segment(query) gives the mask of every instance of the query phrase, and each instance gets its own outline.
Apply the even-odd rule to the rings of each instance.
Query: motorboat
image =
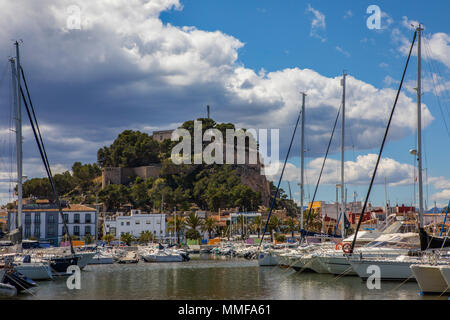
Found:
[[[96,252],[89,263],[90,264],[113,264],[114,262],[114,257],[112,253],[106,251],[100,250]]]
[[[17,289],[13,286],[9,284],[0,283],[0,297],[12,297],[17,295]]]
[[[142,258],[145,262],[180,262],[189,261],[189,255],[185,252],[180,250],[164,248],[160,243],[157,248],[149,248],[141,249],[140,253],[139,253]]]

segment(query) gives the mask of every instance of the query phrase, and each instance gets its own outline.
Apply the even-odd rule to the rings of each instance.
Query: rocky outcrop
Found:
[[[236,165],[234,168],[237,175],[241,178],[241,183],[249,187],[253,190],[261,193],[261,197],[262,205],[268,207],[270,199],[270,187],[269,182],[266,178],[262,173],[262,165]]]

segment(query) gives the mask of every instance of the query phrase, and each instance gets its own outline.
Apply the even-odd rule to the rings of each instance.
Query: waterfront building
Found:
[[[166,236],[166,214],[142,214],[140,210],[131,210],[130,215],[124,215],[120,213],[114,217],[107,217],[104,222],[104,229],[106,234],[111,234],[118,239],[123,234],[128,233],[138,238],[143,231],[149,231],[155,235],[155,237],[160,239]]]
[[[22,226],[22,235],[23,239],[34,238],[41,241],[46,241],[55,246],[59,245],[65,233],[63,221],[56,204],[52,203],[48,200],[38,200],[34,203],[24,204],[21,216]],[[63,201],[61,202],[63,215],[71,236],[75,236],[82,240],[88,234],[95,238],[97,234],[96,225],[97,218],[96,209],[80,204],[71,204]],[[16,227],[17,209],[8,211],[8,229],[11,230]]]

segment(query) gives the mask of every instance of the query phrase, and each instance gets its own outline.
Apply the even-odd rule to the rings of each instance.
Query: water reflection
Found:
[[[88,266],[82,273],[81,290],[68,290],[64,279],[39,283],[40,289],[36,296],[20,295],[20,299],[183,299],[261,299],[265,300],[336,299],[352,300],[357,299],[447,299],[447,297],[423,296],[418,295],[419,289],[416,283],[382,282],[381,290],[369,290],[361,279],[357,277],[348,277],[336,278],[331,275],[321,275],[313,273],[299,273],[289,269],[281,269],[277,267],[258,267],[257,262],[243,259],[232,259],[225,257],[209,255],[193,256],[190,262],[184,263],[148,263],[140,262],[134,265],[106,265]]]

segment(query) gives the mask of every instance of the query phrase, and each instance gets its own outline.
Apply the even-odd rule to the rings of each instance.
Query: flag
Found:
[[[350,223],[348,219],[347,220],[347,216],[348,215],[344,214],[344,225],[345,229],[349,229],[350,227]]]

